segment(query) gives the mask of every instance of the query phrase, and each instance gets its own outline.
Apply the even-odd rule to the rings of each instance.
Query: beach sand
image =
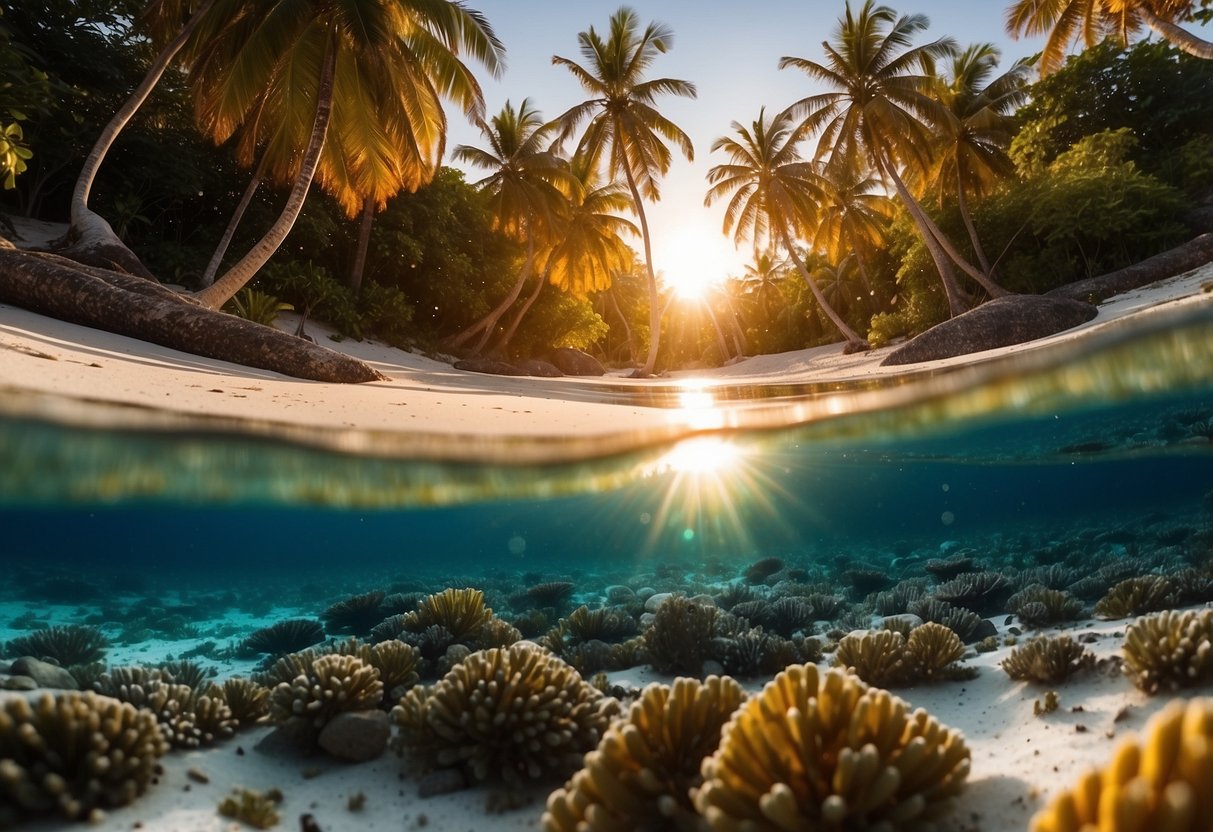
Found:
[[[881,368],[887,349],[844,357],[839,346],[750,358],[723,368],[646,381],[623,379],[534,379],[480,375],[454,370],[448,363],[369,342],[331,341],[324,326],[308,325],[315,340],[365,360],[389,377],[389,381],[347,386],[302,381],[179,352],[0,305],[0,396],[10,414],[36,414],[86,424],[100,417],[71,407],[76,398],[169,427],[204,424],[225,429],[337,443],[345,450],[375,452],[392,436],[397,450],[471,459],[512,439],[517,458],[559,456],[575,441],[590,440],[602,447],[624,447],[695,432],[790,418],[778,405],[746,402],[719,407],[709,396],[716,385],[772,383],[807,385],[875,381],[903,389],[946,370],[966,385],[965,372],[997,372],[1000,362],[1059,343],[1080,343],[1130,319],[1164,315],[1213,300],[1202,288],[1213,281],[1213,265],[1109,300],[1091,323],[1038,342],[941,362],[929,368]],[[1041,718],[1032,713],[1045,688],[1010,681],[997,666],[1010,650],[1005,647],[966,660],[981,671],[976,680],[894,691],[965,734],[974,759],[969,784],[943,829],[1003,832],[1026,829],[1032,812],[1089,766],[1107,762],[1117,739],[1142,727],[1167,697],[1146,697],[1119,674],[1091,673],[1059,686],[1061,710]],[[423,799],[392,753],[364,765],[345,765],[323,758],[286,760],[252,750],[267,728],[258,728],[214,748],[166,756],[161,781],[133,806],[110,812],[95,829],[195,832],[236,828],[235,822],[218,817],[214,807],[234,786],[282,789],[283,829],[299,828],[298,816],[310,812],[322,830],[519,830],[536,828],[550,783],[536,788],[531,805],[502,814],[485,814],[486,788]],[[1126,623],[1085,621],[1069,629],[1097,635],[1091,649],[1104,658],[1118,653]],[[618,402],[617,391],[647,388],[691,395],[685,403],[650,407]],[[642,685],[657,678],[640,669],[611,675],[613,682]],[[799,416],[839,406],[826,395]],[[355,792],[366,795],[365,808],[354,814],[346,805]],[[30,829],[64,829],[64,824],[38,821]],[[189,779],[188,769],[206,773],[206,784]],[[111,663],[125,659],[115,650]],[[290,315],[279,326],[290,329]]]

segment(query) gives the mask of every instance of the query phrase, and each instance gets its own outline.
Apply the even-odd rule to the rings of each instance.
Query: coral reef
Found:
[[[1051,684],[1063,681],[1076,672],[1091,667],[1094,662],[1094,655],[1083,646],[1066,635],[1056,637],[1039,637],[1013,649],[1007,658],[1000,665],[1011,679]]]
[[[560,625],[564,631],[566,641],[572,645],[592,640],[614,643],[626,640],[637,633],[636,621],[629,615],[606,608],[591,610],[584,606],[580,606],[569,614],[567,618],[561,620]]]
[[[12,656],[30,656],[43,660],[50,659],[61,666],[83,665],[99,661],[104,657],[109,641],[98,628],[85,625],[67,625],[38,630],[9,641],[4,652]]]
[[[0,827],[30,816],[57,814],[69,819],[82,819],[103,808],[126,805],[142,794],[154,777],[158,759],[167,751],[167,745],[152,714],[91,692],[69,692],[53,696],[46,693],[33,702],[21,697],[6,698],[0,705]]]
[[[571,582],[563,581],[550,581],[537,584],[528,588],[525,592],[526,597],[532,605],[542,608],[562,609],[574,592],[574,586]]]
[[[897,684],[903,677],[902,659],[906,640],[900,633],[886,630],[857,632],[846,635],[839,641],[834,660],[835,664],[853,673],[867,683],[881,687]]]
[[[943,625],[956,632],[963,642],[968,642],[977,631],[982,622],[981,616],[969,610],[954,606],[947,602],[932,598],[923,598],[909,603],[907,612],[918,616],[925,622],[935,622]]]
[[[943,625],[930,622],[913,629],[907,639],[899,631],[883,630],[851,633],[841,639],[835,654],[835,664],[847,669],[869,684],[881,687],[913,684],[945,679],[952,680],[972,677],[974,670],[955,665],[964,655],[965,649],[957,634]]]
[[[1157,829],[1172,832],[1199,832],[1213,828],[1213,798],[1208,787],[1213,780],[1213,700],[1209,699],[1175,700],[1150,720],[1141,739],[1131,738],[1119,744],[1105,770],[1084,773],[1072,788],[1055,797],[1048,806],[1033,818],[1030,832],[1085,832],[1089,830]]]
[[[325,640],[324,629],[319,622],[308,619],[288,619],[255,631],[248,636],[238,647],[238,652],[249,655],[264,654],[274,657],[297,652]]]
[[[330,635],[343,634],[361,635],[369,632],[372,627],[391,614],[382,607],[385,595],[381,589],[348,597],[327,607],[321,614],[325,629]]]
[[[1126,579],[1116,584],[1095,604],[1094,613],[1097,617],[1108,619],[1123,618],[1166,609],[1175,603],[1177,591],[1176,585],[1169,577],[1160,575],[1145,575]]]
[[[432,768],[459,767],[476,782],[499,777],[511,785],[550,774],[563,774],[576,768],[583,754],[595,747],[619,706],[615,700],[603,697],[568,664],[538,647],[524,642],[508,648],[494,648],[470,654],[431,688],[414,687],[391,713],[400,730],[396,750],[413,754]]]
[[[566,785],[549,796],[542,824],[546,832],[569,832],[589,828],[598,830],[697,829],[698,818],[689,796],[691,789],[701,785],[701,761],[717,749],[722,727],[745,699],[743,688],[730,678],[710,676],[702,682],[687,678],[676,679],[672,686],[657,684],[648,686],[625,718],[608,728],[596,750],[586,755],[584,767]]]
[[[221,686],[213,686],[211,695],[220,697],[228,707],[232,717],[239,727],[248,727],[267,717],[269,713],[269,699],[271,691],[266,687],[246,678],[233,677],[225,680]]]
[[[383,684],[376,669],[354,655],[327,654],[316,658],[304,672],[295,677],[291,682],[282,682],[275,687],[270,696],[270,716],[273,721],[283,723],[290,721],[303,723],[317,731],[339,713],[377,708],[383,697]]]
[[[1213,610],[1180,612],[1166,611],[1139,619],[1127,627],[1123,650],[1125,672],[1141,690],[1152,694],[1164,689],[1171,690],[1213,681]]]
[[[970,755],[961,734],[942,725],[923,710],[911,712],[905,702],[880,689],[870,688],[853,676],[836,670],[820,672],[815,665],[795,665],[780,673],[756,696],[740,707],[723,730],[719,749],[703,763],[704,786],[695,791],[694,801],[709,830],[861,829],[866,828],[915,829],[947,812],[969,773]]]
[[[643,635],[650,662],[655,670],[661,673],[702,675],[703,662],[707,658],[710,642],[715,633],[715,627],[718,610],[713,606],[702,605],[682,596],[674,596],[665,601],[656,612],[652,623]]]
[[[1083,609],[1082,602],[1065,591],[1047,588],[1038,584],[1032,584],[1011,596],[1007,602],[1007,609],[1018,617],[1021,623],[1028,627],[1038,628],[1076,619],[1081,616]]]
[[[752,585],[765,583],[766,579],[780,571],[785,567],[783,561],[777,557],[765,557],[751,564],[745,571],[743,577],[745,583]]]
[[[420,633],[435,625],[444,627],[455,641],[463,642],[474,638],[493,617],[493,610],[485,606],[484,595],[481,590],[468,588],[464,589],[449,588],[441,592],[425,597],[420,601],[416,610],[406,614],[403,623],[406,630],[413,633]]]
[[[984,571],[962,573],[935,588],[933,594],[935,598],[981,615],[987,615],[1000,612],[1013,587],[1007,577],[997,572]]]
[[[276,789],[260,792],[239,787],[219,803],[217,810],[220,815],[239,821],[260,830],[265,830],[277,825],[281,821],[276,808],[283,798],[282,793]]]

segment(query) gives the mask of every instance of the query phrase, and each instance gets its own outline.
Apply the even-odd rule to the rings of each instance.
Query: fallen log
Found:
[[[1117,294],[1132,290],[1197,268],[1213,261],[1213,233],[1205,233],[1185,243],[1139,262],[1118,270],[1058,287],[1044,294],[1051,297],[1098,303]]]
[[[0,301],[44,315],[149,342],[201,356],[277,372],[297,378],[336,383],[359,383],[387,379],[363,361],[227,313],[209,310],[153,281],[76,263],[63,257],[0,246]]]

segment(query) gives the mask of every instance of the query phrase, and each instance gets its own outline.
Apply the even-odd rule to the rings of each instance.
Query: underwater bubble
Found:
[[[517,534],[509,539],[507,546],[509,552],[513,555],[521,555],[526,551],[527,545],[526,540]]]
[[[953,524],[955,520],[955,516],[953,512],[949,511],[944,511],[940,517],[941,523],[946,526],[949,526]]]

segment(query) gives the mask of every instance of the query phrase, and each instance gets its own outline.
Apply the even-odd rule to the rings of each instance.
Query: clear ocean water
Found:
[[[45,575],[71,575],[88,581],[152,580],[159,589],[321,582],[316,607],[346,592],[407,581],[480,582],[497,575],[527,580],[572,580],[581,592],[661,568],[729,577],[762,556],[839,571],[860,564],[893,573],[906,563],[969,548],[989,567],[1045,564],[1115,532],[1125,555],[1142,556],[1133,533],[1166,526],[1168,546],[1207,547],[1213,519],[1213,303],[1147,327],[1121,328],[1078,349],[1047,351],[1029,363],[1007,361],[970,380],[921,378],[914,392],[732,385],[719,389],[718,408],[762,408],[764,426],[600,457],[590,448],[578,458],[537,467],[354,455],[231,434],[153,433],[122,423],[86,429],[26,415],[0,417],[0,545],[10,590],[32,602]],[[834,416],[801,422],[795,416],[828,394]],[[661,380],[647,400],[664,407],[661,392],[677,393],[678,383]]]

